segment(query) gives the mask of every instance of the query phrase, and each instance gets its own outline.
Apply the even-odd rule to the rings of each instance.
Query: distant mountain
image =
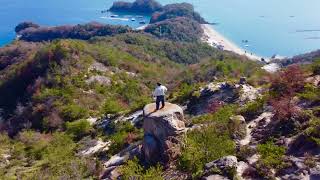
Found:
[[[114,35],[128,32],[132,30],[132,29],[126,26],[105,25],[98,23],[94,22],[82,25],[78,25],[72,26],[68,25],[64,26],[48,27],[42,27],[39,25],[32,23],[24,22],[17,25],[16,30],[19,35],[19,38],[22,40],[36,42],[44,41],[48,41],[56,39],[64,39],[68,38],[73,39],[80,39],[87,40],[93,37],[98,36],[110,36]]]
[[[299,55],[289,58],[282,59],[280,60],[276,60],[276,62],[277,62],[283,66],[286,66],[294,64],[309,64],[313,62],[318,59],[320,59],[320,50],[316,50],[311,52]]]

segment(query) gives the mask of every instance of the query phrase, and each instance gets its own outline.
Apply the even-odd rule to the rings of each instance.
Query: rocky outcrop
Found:
[[[180,143],[179,139],[180,135],[186,131],[185,124],[184,116],[182,108],[177,105],[167,103],[165,107],[161,110],[155,111],[155,104],[150,104],[146,106],[143,111],[144,117],[144,122],[143,126],[144,132],[144,137],[142,150],[143,156],[146,162],[149,163],[163,162],[165,163],[171,160],[176,158],[179,154],[180,148]]]
[[[100,84],[105,86],[109,86],[111,83],[111,82],[110,78],[104,76],[98,75],[94,76],[93,76],[86,80],[85,82],[90,85],[91,84],[95,82],[99,83]]]
[[[192,114],[194,115],[198,115],[206,113],[209,111],[211,105],[216,104],[223,103],[221,104],[229,103],[233,103],[237,101],[239,97],[239,92],[235,86],[231,84],[225,82],[219,83],[211,83],[206,86],[205,87],[200,89],[200,96],[198,97],[193,97],[188,104],[187,110]]]
[[[230,179],[226,177],[229,176],[230,172],[233,172],[237,170],[238,161],[236,156],[226,156],[212,162],[207,163],[205,166],[205,174],[207,174],[207,177],[203,178],[204,179],[210,180],[218,179]],[[217,174],[211,174],[212,170],[213,169],[219,173],[219,175]],[[221,176],[222,175],[224,176]]]
[[[240,91],[239,103],[243,105],[247,103],[247,102],[251,102],[257,99],[257,98],[261,96],[261,89],[257,88],[254,87],[248,84],[244,83],[245,84],[236,85],[236,86]]]
[[[192,97],[188,105],[187,109],[191,114],[195,115],[199,115],[210,112],[214,111],[216,108],[221,106],[225,104],[236,103],[243,105],[249,102],[251,102],[257,99],[261,96],[262,88],[256,88],[252,86],[247,83],[243,76],[238,83],[220,82],[213,82],[206,85],[206,86],[199,89],[200,95]]]
[[[320,75],[316,75],[311,77],[310,77],[306,79],[306,82],[309,83],[313,84],[315,86],[320,86]]]
[[[136,156],[139,156],[141,152],[140,149],[141,141],[135,142],[137,143],[132,144],[128,147],[117,154],[113,156],[107,161],[103,164],[105,168],[115,167],[119,166],[123,164],[128,160],[131,159]]]
[[[210,175],[210,176],[202,178],[204,180],[231,180],[229,178],[219,175]]]
[[[111,143],[110,141],[105,142],[100,139],[98,140],[92,140],[92,142],[89,142],[89,146],[82,150],[79,154],[83,156],[89,156],[95,154],[95,153],[109,150],[109,145],[110,147]]]
[[[224,157],[220,159],[216,160],[212,162],[207,163],[205,166],[206,169],[217,168],[221,170],[236,168],[237,166],[238,160],[237,162],[237,157],[233,156],[228,156]]]

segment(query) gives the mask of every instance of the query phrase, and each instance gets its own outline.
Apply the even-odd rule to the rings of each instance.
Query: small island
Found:
[[[154,12],[158,11],[162,9],[162,5],[156,1],[154,0],[136,0],[136,1],[132,3],[130,2],[118,1],[114,2],[112,7],[108,10],[110,11],[117,12],[129,12],[142,13],[146,13],[150,14]]]

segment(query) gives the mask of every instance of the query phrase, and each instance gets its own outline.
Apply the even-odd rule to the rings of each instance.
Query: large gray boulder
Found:
[[[237,162],[237,157],[233,156],[226,156],[224,157],[219,159],[212,162],[207,163],[205,166],[206,169],[217,168],[221,170],[231,169],[233,168],[237,168],[238,160]]]
[[[178,154],[176,154],[179,149],[177,147],[179,143],[179,136],[186,131],[185,124],[184,116],[182,108],[177,105],[169,103],[166,103],[166,106],[162,109],[155,111],[155,104],[153,103],[145,106],[143,110],[144,120],[143,126],[144,132],[143,148],[142,149],[145,160],[149,163],[153,163],[161,161],[163,162],[168,161],[172,158]]]
[[[230,179],[224,176],[219,175],[215,174],[217,175],[211,175],[207,177],[204,177],[201,179],[206,180],[230,180]]]

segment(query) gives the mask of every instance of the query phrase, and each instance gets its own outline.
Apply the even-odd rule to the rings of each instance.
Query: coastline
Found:
[[[204,32],[204,35],[202,39],[203,41],[208,43],[211,46],[216,47],[220,45],[223,46],[223,50],[230,51],[231,51],[237,54],[246,56],[247,57],[252,60],[259,61],[261,61],[261,58],[267,59],[263,57],[261,57],[252,53],[249,53],[244,50],[228,39],[215,30],[210,24],[201,24],[201,26]]]

